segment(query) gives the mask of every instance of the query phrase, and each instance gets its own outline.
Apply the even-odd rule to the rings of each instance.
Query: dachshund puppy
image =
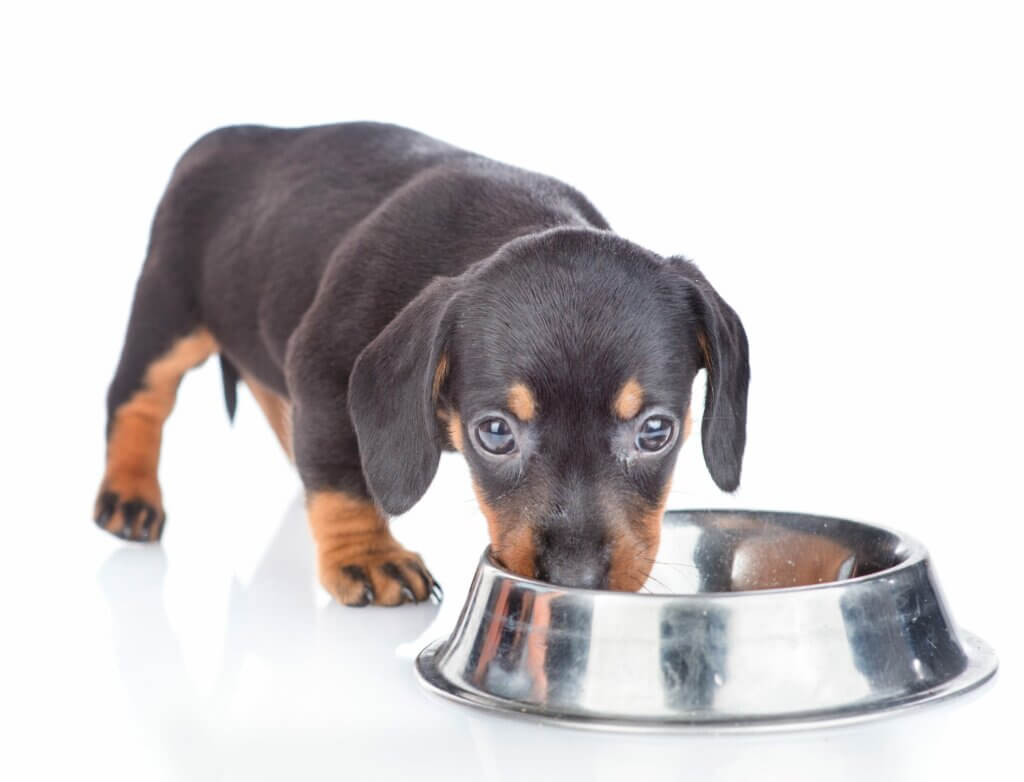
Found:
[[[244,126],[217,129],[194,144],[179,161],[156,213],[118,367],[109,390],[106,467],[94,513],[98,526],[126,540],[158,541],[166,519],[157,474],[161,433],[184,373],[219,353],[229,416],[234,414],[238,380],[248,385],[302,477],[322,584],[340,603],[394,605],[426,599],[437,588],[423,561],[390,536],[387,517],[406,512],[424,494],[436,471],[442,449],[460,450],[467,461],[497,560],[516,573],[567,586],[636,590],[644,583],[653,562],[675,457],[690,428],[689,409],[693,378],[702,367],[709,374],[701,433],[706,464],[718,486],[730,492],[738,486],[744,443],[749,366],[746,336],[739,319],[693,264],[681,258],[663,258],[616,235],[585,197],[559,181],[493,161],[404,128],[371,122],[293,129]]]

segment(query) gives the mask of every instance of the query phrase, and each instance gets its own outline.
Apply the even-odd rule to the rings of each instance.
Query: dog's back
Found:
[[[337,317],[355,320],[367,343],[433,276],[457,274],[519,234],[548,227],[575,224],[607,229],[607,224],[583,196],[562,182],[484,158],[411,130],[389,124],[362,122],[293,129],[247,126],[226,127],[205,135],[185,153],[175,170],[154,222],[150,255],[143,273],[162,276],[167,284],[188,289],[203,320],[226,353],[279,394],[288,394],[283,367],[287,342],[320,289],[333,286],[346,302]]]

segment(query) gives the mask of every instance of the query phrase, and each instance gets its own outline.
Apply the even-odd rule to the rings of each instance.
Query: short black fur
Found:
[[[528,484],[546,498],[536,511],[538,558],[557,572],[572,570],[571,559],[607,560],[608,528],[591,522],[608,514],[598,506],[616,491],[645,506],[655,504],[667,483],[679,443],[662,459],[625,464],[618,443],[629,441],[632,423],[611,420],[608,401],[631,375],[639,379],[649,402],[683,417],[695,373],[705,365],[710,376],[702,432],[706,462],[718,486],[730,491],[738,485],[744,444],[748,366],[746,337],[738,318],[691,262],[662,258],[618,237],[582,194],[555,179],[502,164],[401,127],[376,123],[352,123],[299,129],[242,126],[219,129],[200,139],[180,160],[158,208],[120,363],[107,399],[110,416],[141,387],[147,367],[179,338],[206,327],[220,346],[227,410],[233,416],[239,375],[253,378],[292,404],[295,460],[308,491],[334,489],[373,499],[389,514],[405,512],[427,490],[449,436],[443,420],[458,411],[468,460],[482,495],[490,501],[519,492],[523,512],[530,512]],[[535,392],[539,419],[523,424],[525,445],[535,451],[528,471],[510,472],[486,463],[472,441],[472,415],[503,403],[508,386],[521,380]],[[436,369],[443,354],[449,367],[435,396]]]

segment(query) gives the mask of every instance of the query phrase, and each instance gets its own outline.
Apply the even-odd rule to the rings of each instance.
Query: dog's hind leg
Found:
[[[181,269],[170,268],[151,257],[144,268],[137,286],[126,337],[118,367],[108,393],[106,467],[94,511],[94,519],[100,527],[124,539],[143,541],[158,541],[163,531],[165,516],[157,474],[163,425],[172,410],[180,381],[186,372],[202,363],[218,349],[217,343],[199,321],[190,293],[183,283]]]

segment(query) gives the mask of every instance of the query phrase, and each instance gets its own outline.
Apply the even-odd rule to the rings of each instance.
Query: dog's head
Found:
[[[359,355],[349,383],[349,407],[357,432],[363,468],[372,494],[385,511],[396,515],[409,509],[428,488],[445,445],[461,450],[469,464],[478,500],[488,523],[493,553],[510,571],[564,585],[636,590],[644,583],[656,554],[662,516],[678,449],[688,434],[691,387],[700,368],[708,373],[701,437],[706,464],[718,487],[732,492],[738,484],[745,441],[746,400],[749,372],[746,335],[738,318],[692,263],[681,259],[663,259],[607,232],[560,229],[514,242],[459,277],[436,279]]]

